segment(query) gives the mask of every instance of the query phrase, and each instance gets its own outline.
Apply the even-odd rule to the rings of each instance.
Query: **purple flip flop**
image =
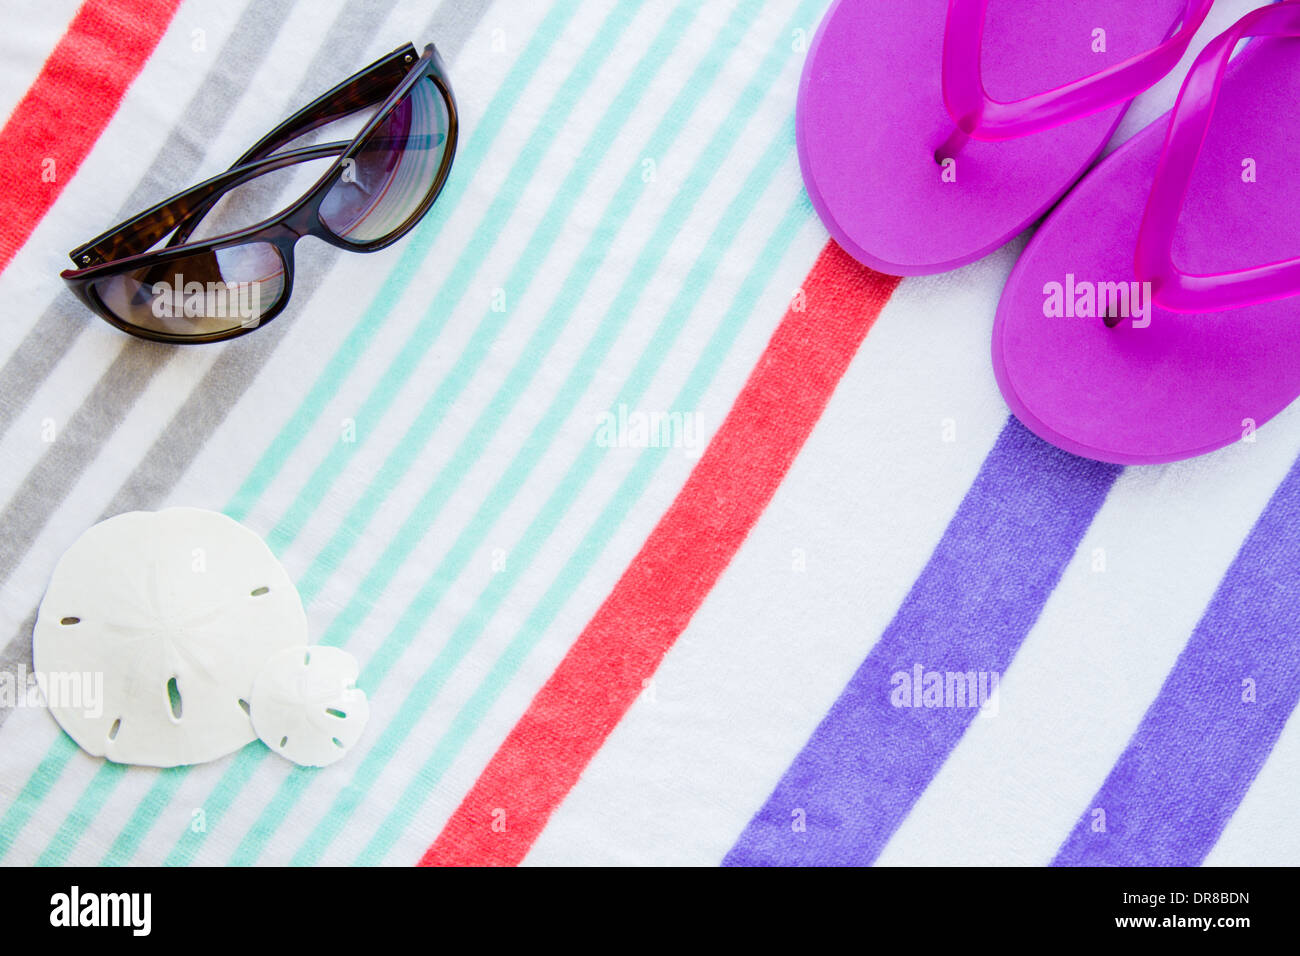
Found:
[[[797,143],[804,180],[816,210],[839,245],[865,265],[893,275],[933,274],[970,263],[1005,243],[1048,210],[1096,159],[1118,123],[1129,100],[1174,68],[1214,0],[1091,0],[1067,3],[1051,0],[836,0],[819,27],[803,70],[797,106]]]
[[[1300,297],[1300,238],[1292,222],[1300,194],[1300,1],[1286,0],[1250,13],[1203,49],[1189,73],[1173,111],[1133,138],[1085,177],[1044,223],[1025,250],[1007,282],[995,320],[992,349],[997,381],[1015,416],[1046,441],[1085,457],[1123,464],[1158,463],[1190,458],[1250,436],[1300,395]],[[1239,40],[1258,37],[1235,58],[1229,59]]]

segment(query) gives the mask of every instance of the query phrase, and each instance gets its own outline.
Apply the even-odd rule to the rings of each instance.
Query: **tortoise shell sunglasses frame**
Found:
[[[157,342],[198,344],[237,338],[272,320],[285,308],[293,292],[294,247],[301,237],[311,235],[339,248],[369,253],[388,246],[409,232],[435,202],[450,172],[457,141],[457,108],[444,65],[432,43],[418,57],[414,46],[409,43],[347,79],[287,119],[242,155],[228,170],[158,204],[71,251],[70,257],[78,268],[61,272],[61,277],[85,305],[116,328],[134,336]],[[285,287],[273,305],[254,323],[214,332],[189,335],[163,332],[124,322],[100,300],[94,284],[108,277],[255,241],[274,246],[284,266]],[[448,122],[442,160],[428,192],[416,210],[392,232],[370,241],[350,241],[339,237],[324,224],[319,206],[354,157],[367,145],[367,137],[388,117],[401,99],[426,76],[434,82],[446,103]],[[299,163],[336,157],[328,172],[303,196],[281,212],[250,227],[190,244],[185,242],[199,222],[228,191],[259,176]],[[277,153],[280,148],[306,133],[380,102],[381,106],[352,140],[319,144]],[[171,233],[167,244],[154,252],[147,251]]]

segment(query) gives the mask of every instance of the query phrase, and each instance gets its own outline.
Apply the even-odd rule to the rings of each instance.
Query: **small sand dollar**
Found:
[[[342,758],[361,736],[369,715],[368,701],[364,692],[355,686],[359,670],[356,659],[341,649],[327,645],[282,650],[270,659],[254,683],[251,715],[254,728],[263,742],[275,752],[300,765],[317,767],[329,765]]]
[[[171,508],[156,512],[126,512],[91,527],[70,547],[57,564],[39,611],[33,638],[34,663],[52,713],[67,733],[87,752],[116,762],[165,767],[204,762],[229,754],[256,738],[247,712],[255,678],[269,658],[282,649],[307,645],[307,623],[298,593],[285,570],[258,535],[221,513],[191,508]]]

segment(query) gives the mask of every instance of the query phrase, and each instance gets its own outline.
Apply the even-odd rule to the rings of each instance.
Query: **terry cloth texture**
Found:
[[[82,754],[41,707],[9,699],[0,714],[0,863],[582,864],[1300,863],[1292,797],[1300,780],[1300,471],[1300,412],[1288,411],[1246,441],[1192,462],[1127,470],[1077,459],[1043,444],[1007,416],[988,363],[993,311],[1020,242],[951,275],[901,281],[864,270],[829,242],[801,187],[792,118],[799,70],[827,0],[569,0],[547,4],[499,0],[49,1],[31,24],[9,10],[0,48],[0,158],[16,183],[0,200],[12,225],[0,253],[0,664],[11,686],[29,672],[33,616],[57,557],[90,523],[122,511],[182,504],[222,510],[264,536],[300,586],[314,641],[345,647],[359,659],[373,715],[349,758],[323,771],[296,769],[256,743],[214,764],[164,771],[114,766]],[[69,249],[127,215],[220,170],[275,123],[346,75],[405,42],[436,42],[447,62],[464,124],[453,175],[430,216],[400,244],[370,256],[302,243],[293,303],[273,324],[226,345],[177,349],[128,339],[82,309],[57,279]],[[1136,101],[1117,143],[1172,105],[1177,76]],[[967,688],[982,706],[935,706],[930,676]],[[1220,2],[1189,57],[1252,4]]]

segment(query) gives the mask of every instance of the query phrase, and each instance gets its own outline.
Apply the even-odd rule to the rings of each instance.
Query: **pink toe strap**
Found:
[[[1173,312],[1192,313],[1223,311],[1300,294],[1300,257],[1247,269],[1217,274],[1192,274],[1181,271],[1173,262],[1172,249],[1177,226],[1196,162],[1208,132],[1228,62],[1237,43],[1247,37],[1300,37],[1300,1],[1287,0],[1251,12],[1206,46],[1192,65],[1176,102],[1138,237],[1135,266],[1138,279],[1151,282],[1154,300],[1159,307]]]
[[[983,86],[981,66],[981,48],[988,0],[950,0],[943,43],[942,74],[943,97],[947,109],[960,130],[974,139],[988,141],[1008,140],[1043,131],[1092,114],[1129,99],[1153,85],[1176,65],[1212,6],[1214,0],[1188,0],[1178,29],[1157,47],[1072,83],[1012,103],[992,100]]]

